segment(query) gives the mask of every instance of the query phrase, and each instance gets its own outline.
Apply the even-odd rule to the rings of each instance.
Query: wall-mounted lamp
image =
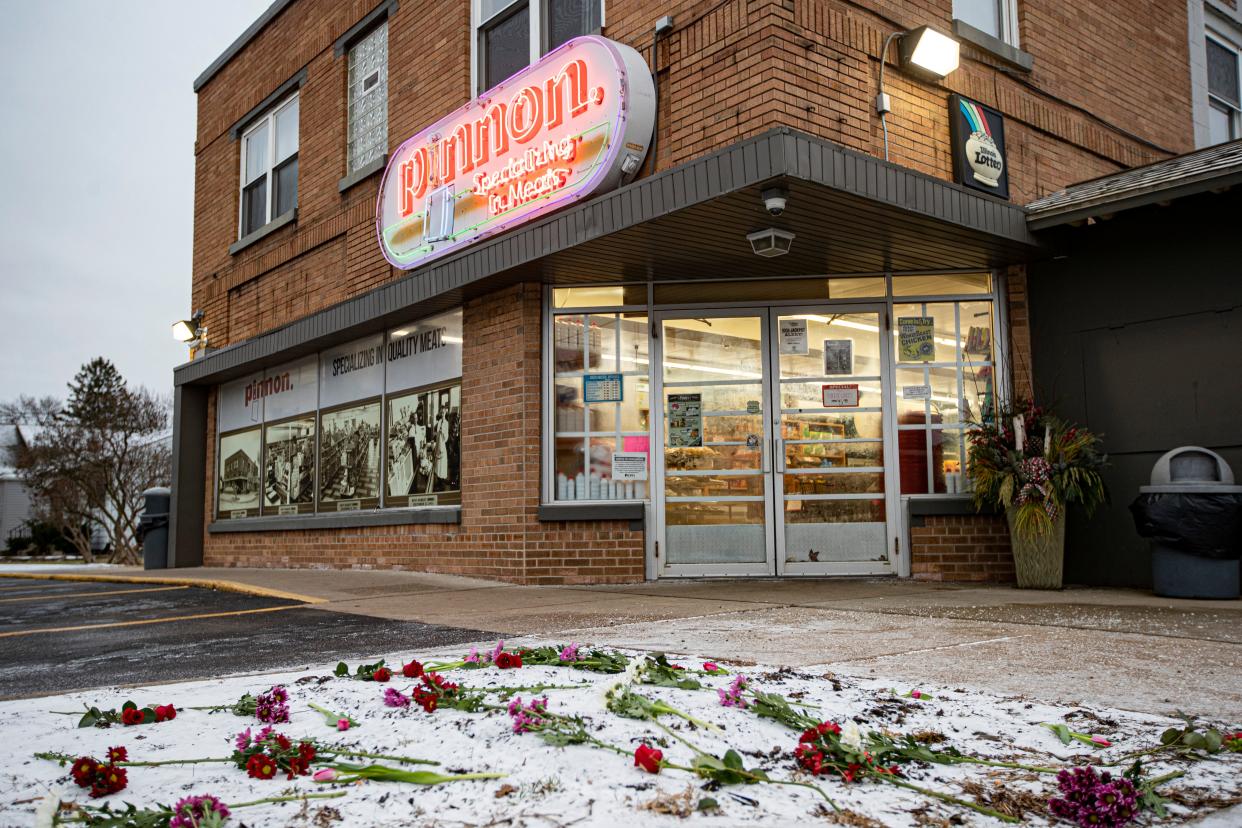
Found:
[[[899,40],[899,63],[903,68],[938,81],[944,78],[959,66],[959,42],[927,26],[923,26],[905,33]]]
[[[884,91],[884,77],[886,56],[893,40],[899,40],[898,61],[902,68],[926,79],[940,81],[959,66],[959,42],[927,26],[923,26],[909,31],[892,33],[885,39],[880,56],[879,89],[875,104],[881,120],[884,142],[884,159],[889,160],[889,142],[886,116],[892,109],[890,96]]]
[[[175,339],[189,345],[191,349],[191,359],[193,359],[198,350],[206,347],[207,328],[202,325],[205,313],[201,310],[197,310],[189,320],[180,320],[172,324],[172,332]]]

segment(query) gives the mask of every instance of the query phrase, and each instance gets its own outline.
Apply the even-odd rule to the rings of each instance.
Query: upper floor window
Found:
[[[571,38],[596,31],[603,26],[603,0],[472,0],[475,60],[475,86],[477,93],[491,88]]]
[[[386,20],[350,48],[348,56],[348,173],[352,173],[384,155],[387,149],[387,82],[388,26]]]
[[[991,36],[1016,47],[1018,41],[1017,28],[1016,0],[953,0],[953,17]]]
[[[1206,55],[1208,86],[1208,124],[1209,144],[1213,145],[1238,138],[1242,133],[1242,102],[1239,97],[1242,78],[1240,71],[1239,48],[1223,39],[1209,34],[1206,39]]]
[[[293,209],[297,201],[297,161],[299,137],[299,105],[296,93],[262,116],[243,133],[241,156],[241,211],[239,236],[243,237],[261,228],[269,222]]]

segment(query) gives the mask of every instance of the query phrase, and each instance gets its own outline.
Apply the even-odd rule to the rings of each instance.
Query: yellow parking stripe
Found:
[[[0,598],[0,603],[20,602],[24,601],[84,597],[109,596],[137,593],[153,593],[188,589],[187,585],[138,589],[113,590],[98,592],[88,592],[66,593],[46,592],[39,595],[8,598]]]
[[[202,619],[265,613],[299,608],[303,605],[290,605],[286,606],[200,614],[120,622],[62,627],[46,628],[0,632],[0,638],[14,637],[44,633],[70,632],[95,629],[144,625]]]

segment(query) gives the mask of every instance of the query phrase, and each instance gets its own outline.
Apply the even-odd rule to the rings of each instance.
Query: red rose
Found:
[[[251,756],[247,762],[246,768],[249,776],[258,779],[271,779],[275,775],[276,769],[275,762],[265,754],[258,753]]]
[[[648,772],[654,774],[659,773],[663,757],[662,751],[652,748],[645,744],[641,744],[635,751],[634,758],[634,766],[642,768]]]
[[[420,662],[413,660],[410,662],[403,665],[402,672],[404,677],[409,678],[417,678],[423,675],[423,668]]]
[[[413,699],[418,704],[428,713],[432,713],[436,710],[438,702],[438,695],[425,689],[420,687],[413,690]]]
[[[392,674],[390,669],[386,667],[380,667],[374,671],[373,676],[374,681],[381,682],[386,682],[390,680]]]
[[[115,764],[115,763],[127,761],[127,749],[122,746],[116,746],[114,747],[110,747],[107,754],[109,763]]]
[[[518,668],[522,667],[522,660],[519,655],[502,652],[496,657],[495,662],[496,666],[501,669],[505,669]]]
[[[156,722],[170,721],[176,718],[176,710],[174,705],[170,704],[168,705],[158,705],[154,708],[155,718]]]
[[[122,711],[122,721],[124,725],[129,726],[143,723],[144,719],[144,715],[142,711],[136,708],[128,708]]]

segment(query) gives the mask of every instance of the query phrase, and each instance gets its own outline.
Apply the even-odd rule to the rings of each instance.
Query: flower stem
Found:
[[[889,775],[875,775],[874,778],[881,779],[894,785],[921,793],[930,797],[971,809],[977,812],[1011,823],[1017,823],[1021,821],[1016,817],[1004,814],[973,802],[969,801],[944,793],[921,787]]]
[[[438,761],[366,752],[350,751],[327,746],[322,749],[324,753],[336,756],[344,756],[358,758],[364,758],[394,761],[405,764],[419,764],[436,766],[441,765]]]
[[[1026,765],[1018,763],[984,759],[968,756],[954,756],[942,753],[937,755],[943,758],[946,764],[952,764],[965,763],[1024,770],[1037,773],[1054,774],[1058,773],[1060,769],[1048,767]]]
[[[235,760],[230,757],[228,758],[208,758],[186,759],[177,759],[153,761],[128,761],[115,763],[118,765],[129,767],[150,767],[172,765],[182,765],[212,763],[231,763]]]
[[[267,804],[314,799],[323,799],[338,798],[346,796],[346,791],[326,793],[311,793],[277,797],[273,797],[239,803],[227,803],[229,809],[250,807]]]

